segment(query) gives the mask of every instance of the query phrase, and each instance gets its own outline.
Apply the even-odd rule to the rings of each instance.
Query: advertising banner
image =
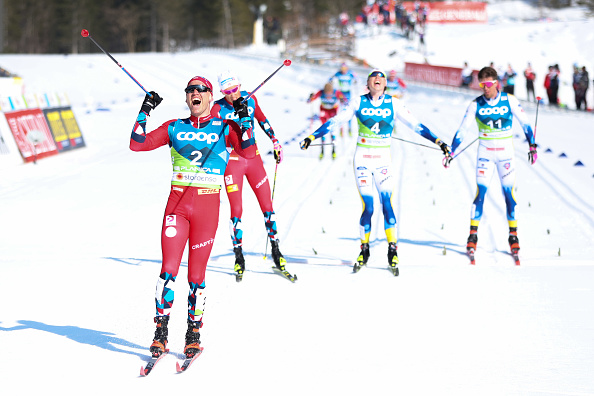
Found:
[[[28,109],[5,113],[6,120],[13,135],[23,159],[27,162],[34,162],[38,159],[57,154],[58,150],[49,127],[43,114],[40,109]]]
[[[405,62],[405,75],[407,79],[414,81],[457,87],[462,86],[462,68],[428,65],[430,64],[420,64]],[[472,81],[468,88],[479,90],[481,89],[478,85],[478,71],[473,69],[472,76]]]
[[[459,87],[461,84],[461,75],[462,69],[450,67],[434,66],[426,64],[418,64],[405,62],[405,74],[406,78],[415,81]]]
[[[483,2],[444,1],[446,2],[421,2],[422,5],[429,8],[429,12],[427,18],[427,22],[436,23],[464,23],[468,22],[477,23],[488,23],[487,10],[487,3]],[[402,3],[405,9],[410,12],[414,11],[416,2],[410,1],[406,1]]]
[[[70,107],[62,107],[58,108],[44,109],[43,112],[46,118],[58,149],[60,152],[71,149],[85,146],[84,141],[77,122]]]

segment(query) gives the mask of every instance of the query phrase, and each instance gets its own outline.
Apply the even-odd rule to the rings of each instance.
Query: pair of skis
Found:
[[[150,360],[146,365],[141,367],[140,376],[144,377],[148,375],[153,369],[159,361],[169,353],[169,349],[166,349],[163,353],[158,356],[153,356]],[[176,362],[176,369],[177,373],[182,373],[186,371],[191,365],[201,354],[204,348],[200,348],[199,352],[198,352],[191,357],[186,357],[180,366],[180,361]]]
[[[353,267],[353,273],[355,273],[359,272],[361,268],[365,267],[368,264],[361,262],[356,262]],[[388,270],[392,273],[393,276],[399,276],[399,268],[396,266],[388,266]]]
[[[292,274],[286,270],[287,269],[282,270],[275,266],[271,267],[275,273],[294,283],[298,280],[297,275],[293,274]],[[236,282],[240,282],[242,281],[244,272],[242,271],[237,271],[235,272]]]
[[[475,249],[471,248],[467,249],[467,256],[469,257],[471,266],[476,264],[475,257]],[[514,260],[516,266],[520,265],[519,253],[519,249],[512,249],[511,254],[511,255]]]

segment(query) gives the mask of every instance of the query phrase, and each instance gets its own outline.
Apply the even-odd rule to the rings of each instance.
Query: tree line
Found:
[[[344,11],[354,17],[366,0],[160,0],[43,0],[0,0],[0,53],[58,53],[69,54],[99,52],[90,40],[83,40],[80,33],[83,28],[88,30],[95,39],[111,52],[166,52],[193,49],[206,46],[233,47],[250,44],[253,39],[253,23],[258,13],[265,7],[264,17],[271,17],[280,22],[281,28],[294,35],[307,35],[313,32],[324,32],[326,25]]]

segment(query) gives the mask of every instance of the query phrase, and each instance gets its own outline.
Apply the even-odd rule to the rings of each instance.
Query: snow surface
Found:
[[[480,228],[476,266],[470,266],[464,253],[475,182],[476,143],[444,170],[438,151],[394,140],[393,157],[398,180],[394,198],[399,228],[400,277],[395,278],[385,269],[387,248],[380,213],[374,215],[370,266],[352,275],[351,264],[359,252],[358,225],[361,206],[351,169],[355,138],[338,138],[337,159],[318,159],[319,146],[301,152],[297,142],[311,130],[307,119],[316,109],[304,101],[336,69],[295,63],[284,68],[257,93],[259,101],[284,146],[285,158],[278,168],[274,199],[282,251],[299,279],[294,285],[271,272],[271,260],[262,260],[266,243],[262,216],[252,191],[244,192],[244,246],[248,269],[242,283],[234,282],[233,255],[227,226],[229,211],[226,195],[221,195],[220,223],[207,273],[207,303],[202,334],[204,353],[186,374],[175,375],[174,361],[181,357],[186,329],[186,255],[175,288],[177,295],[170,324],[170,353],[146,379],[137,377],[154,333],[154,290],[160,267],[160,225],[169,190],[170,164],[168,148],[137,154],[128,149],[130,133],[144,93],[103,54],[70,56],[0,55],[0,66],[24,76],[27,89],[66,91],[88,146],[29,164],[0,169],[0,308],[2,394],[36,395],[48,390],[69,394],[167,394],[356,395],[594,395],[594,286],[594,175],[592,115],[540,107],[538,118],[539,161],[533,166],[527,165],[527,143],[516,127],[517,192],[522,265],[517,268],[508,252],[504,202],[496,179],[492,183]],[[282,63],[282,59],[264,57],[275,50],[267,47],[235,52],[206,51],[172,54],[113,54],[144,86],[166,98],[148,121],[153,129],[169,118],[187,115],[182,89],[191,76],[202,73],[215,84],[217,70],[236,69],[246,89],[254,88]],[[472,95],[411,85],[404,100],[419,119],[450,143]],[[481,64],[480,54],[460,48],[460,37],[470,37],[477,26],[439,27],[444,53],[456,63]],[[269,140],[258,131],[259,145],[271,181],[275,168]],[[571,49],[566,43],[548,42],[546,51],[561,58]],[[505,27],[528,34],[543,25],[510,23]],[[397,137],[424,144],[426,140],[400,126]],[[534,120],[535,107],[526,104],[526,110]],[[489,26],[495,36],[503,34],[496,25]]]

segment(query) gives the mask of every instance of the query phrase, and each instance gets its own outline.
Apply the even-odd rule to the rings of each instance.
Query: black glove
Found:
[[[310,94],[308,99],[307,102],[308,103],[309,103],[313,100],[314,94],[312,94],[314,93]]]
[[[528,156],[528,161],[529,159],[530,164],[534,164],[536,161],[538,156],[537,153],[537,144],[530,144],[530,148]]]
[[[239,97],[239,98],[233,101],[233,107],[240,120],[243,118],[250,117],[248,110],[247,103],[248,102],[244,103],[241,102],[245,99],[243,97]]]
[[[442,141],[441,140],[438,144],[445,156],[448,157],[450,156],[450,150],[446,143]]]
[[[306,150],[309,146],[311,144],[312,140],[309,136],[302,141],[300,142],[300,146],[302,150]]]
[[[147,93],[144,99],[143,103],[141,107],[141,111],[145,112],[147,115],[160,104],[163,99],[155,92],[153,91],[149,91],[151,92]]]

